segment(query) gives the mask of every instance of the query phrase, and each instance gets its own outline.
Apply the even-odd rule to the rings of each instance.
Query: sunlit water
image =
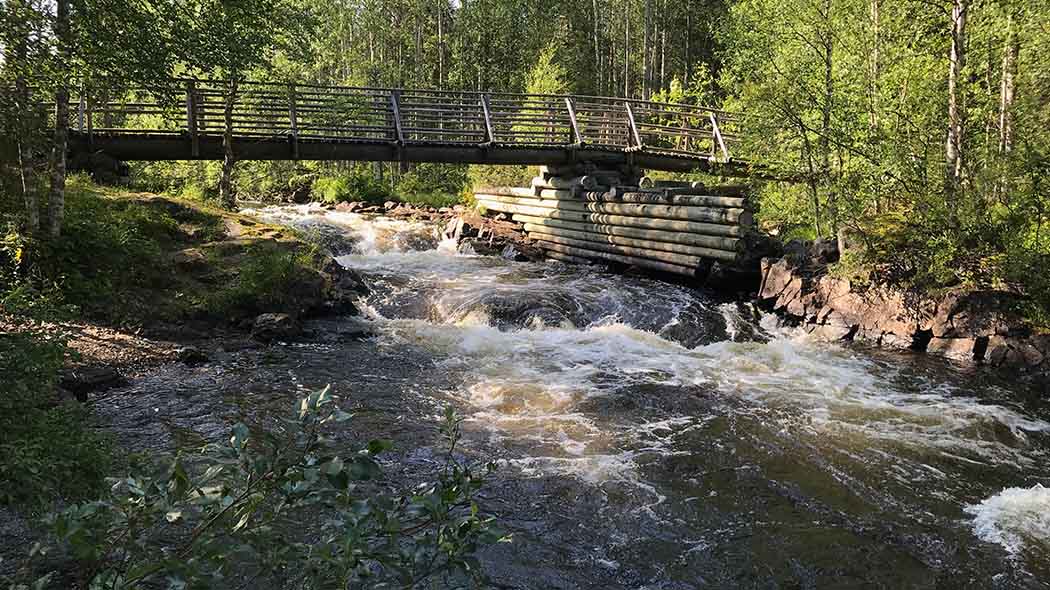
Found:
[[[432,226],[300,207],[260,210],[263,217],[321,233],[344,265],[365,275],[374,292],[361,303],[383,355],[416,359],[424,375],[382,403],[398,408],[392,435],[410,439],[449,402],[466,417],[467,453],[477,458],[500,458],[502,467],[487,491],[487,505],[514,534],[514,542],[486,550],[482,557],[494,582],[507,588],[1050,588],[1050,491],[1050,413],[1041,393],[921,357],[830,345],[776,326],[775,319],[686,287],[554,263],[520,263],[463,253]],[[352,395],[361,370],[339,345],[290,347],[257,371],[288,375],[310,387],[326,380]]]

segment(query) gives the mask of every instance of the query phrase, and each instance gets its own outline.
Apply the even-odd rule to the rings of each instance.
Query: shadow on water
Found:
[[[166,368],[102,404],[128,447],[172,449],[181,441],[218,438],[235,419],[265,422],[303,391],[330,383],[363,418],[346,437],[391,437],[404,452],[387,460],[395,478],[422,478],[436,465],[436,415],[450,402],[466,417],[465,453],[500,460],[502,467],[485,493],[485,504],[514,534],[514,542],[485,549],[482,562],[499,588],[1041,588],[1047,586],[1050,497],[1041,495],[1039,484],[1050,484],[1050,411],[1041,394],[978,371],[919,356],[822,344],[754,317],[750,309],[677,286],[552,263],[517,263],[460,253],[428,226],[299,207],[262,210],[260,216],[321,231],[345,265],[363,273],[374,289],[362,304],[375,337],[366,343],[340,337],[344,319],[317,323],[318,342],[232,352],[205,368]],[[1020,488],[1015,495],[996,496],[1010,487]]]

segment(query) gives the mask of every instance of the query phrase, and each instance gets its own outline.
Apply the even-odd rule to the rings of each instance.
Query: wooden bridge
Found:
[[[623,166],[669,171],[718,170],[726,174],[743,168],[743,161],[736,152],[741,116],[701,106],[605,97],[364,88],[274,83],[241,83],[233,94],[224,82],[201,80],[173,80],[170,84],[151,88],[107,88],[84,91],[74,99],[71,145],[73,151],[101,151],[121,160],[211,160],[224,158],[223,139],[229,123],[235,157],[244,160],[328,160],[547,165],[592,162],[601,166]]]

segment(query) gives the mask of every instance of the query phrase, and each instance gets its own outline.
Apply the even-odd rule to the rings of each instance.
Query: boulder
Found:
[[[265,313],[256,317],[252,325],[251,336],[254,340],[262,342],[285,341],[292,341],[301,336],[303,332],[302,326],[292,316],[282,313]]]
[[[1004,311],[1015,307],[1016,296],[1002,291],[975,291],[955,290],[944,295],[940,300],[931,324],[931,328],[935,337],[950,338],[987,337],[1010,334],[1012,328],[1017,332],[1016,327],[1024,323]]]
[[[352,213],[358,211],[364,207],[363,203],[356,201],[351,202],[341,202],[336,204],[335,209],[337,211],[347,213]]]
[[[809,257],[814,261],[820,264],[831,264],[836,262],[840,259],[839,248],[837,240],[818,239],[809,247]]]
[[[176,357],[178,361],[189,366],[195,366],[207,363],[210,359],[208,355],[198,348],[191,346],[186,346],[176,350]]]
[[[973,338],[947,338],[933,337],[927,345],[926,351],[933,354],[937,354],[959,360],[974,360],[977,353],[978,347],[977,339]]]
[[[761,262],[761,272],[762,278],[758,298],[762,300],[777,300],[794,278],[793,269],[785,259],[776,260],[769,258],[764,258]]]
[[[127,379],[114,368],[107,366],[94,366],[92,367],[80,367],[68,369],[61,374],[59,382],[59,387],[73,395],[79,401],[86,401],[89,393],[97,393],[128,384]]]

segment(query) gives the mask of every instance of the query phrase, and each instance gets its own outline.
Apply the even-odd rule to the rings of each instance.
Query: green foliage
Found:
[[[190,240],[222,235],[223,227],[220,217],[171,201],[149,197],[141,199],[112,197],[83,177],[72,177],[66,197],[66,221],[63,240],[28,242],[23,235],[10,233],[2,246],[6,276],[17,277],[0,296],[10,311],[33,312],[33,306],[43,300],[51,302],[40,310],[64,308],[68,313],[79,309],[90,317],[120,322],[135,312],[135,302],[128,299],[144,288],[163,289],[172,282],[166,251]],[[32,264],[21,264],[20,260],[29,250]]]
[[[0,363],[4,386],[0,391],[0,482],[0,505],[11,504],[30,509],[40,509],[58,499],[77,500],[95,497],[104,487],[104,479],[114,464],[109,437],[94,429],[90,414],[76,402],[56,400],[55,389],[65,352],[64,342],[56,337],[28,332],[0,335]]]
[[[227,285],[207,294],[203,306],[208,313],[222,317],[241,317],[257,313],[298,309],[301,298],[310,294],[299,291],[309,276],[318,280],[317,267],[319,248],[312,244],[264,242],[248,248],[236,264],[236,275]]]
[[[413,166],[408,172],[400,176],[397,182],[395,191],[399,198],[405,202],[440,207],[454,205],[460,201],[460,194],[466,185],[468,177],[468,166],[456,165],[424,163]]]
[[[1046,6],[1027,3],[969,3],[968,46],[957,99],[961,106],[963,163],[962,183],[948,180],[945,150],[951,24],[947,13],[935,4],[881,3],[876,14],[867,0],[827,3],[804,0],[743,0],[733,3],[721,35],[727,59],[717,83],[729,96],[724,104],[731,110],[749,113],[738,151],[768,168],[806,180],[793,185],[769,184],[759,193],[761,223],[785,237],[832,237],[842,229],[863,237],[864,249],[854,255],[854,265],[866,265],[869,276],[924,290],[960,285],[1010,289],[1028,298],[1034,306],[1050,309],[1050,293],[1045,282],[1050,244],[1043,236],[1050,204],[1044,187],[1050,143],[1050,109],[1044,95],[1049,63],[1043,52],[1023,50],[1045,42]],[[1011,47],[1021,47],[1012,73],[1005,60]],[[1001,92],[1012,75],[1013,104]]]
[[[418,485],[408,494],[391,493],[377,483],[383,474],[376,457],[391,448],[387,441],[373,440],[355,450],[341,452],[331,443],[335,431],[346,431],[351,416],[338,408],[327,387],[299,401],[288,418],[280,419],[271,430],[253,430],[243,423],[235,425],[227,442],[203,447],[195,469],[179,455],[156,475],[135,474],[114,481],[110,495],[98,501],[75,505],[50,516],[47,521],[56,542],[76,559],[76,574],[83,586],[116,589],[151,588],[163,583],[172,588],[227,588],[238,585],[281,588],[414,587],[440,576],[445,587],[483,584],[483,577],[473,553],[482,545],[505,539],[482,513],[476,497],[483,484],[482,474],[495,468],[491,463],[479,472],[454,458],[460,424],[450,409],[443,427],[448,451],[444,467],[433,481]],[[36,559],[48,555],[54,548],[38,546],[31,553]],[[304,521],[320,523],[319,530],[305,530]]]
[[[380,203],[392,198],[392,192],[388,185],[376,179],[370,171],[357,168],[347,173],[329,176],[320,176],[314,181],[311,193],[314,199],[332,203],[354,201],[360,201]]]
[[[468,170],[468,176],[467,189],[474,189],[489,187],[522,187],[529,186],[532,178],[536,175],[537,171],[535,167],[527,166],[503,166],[471,165]]]

